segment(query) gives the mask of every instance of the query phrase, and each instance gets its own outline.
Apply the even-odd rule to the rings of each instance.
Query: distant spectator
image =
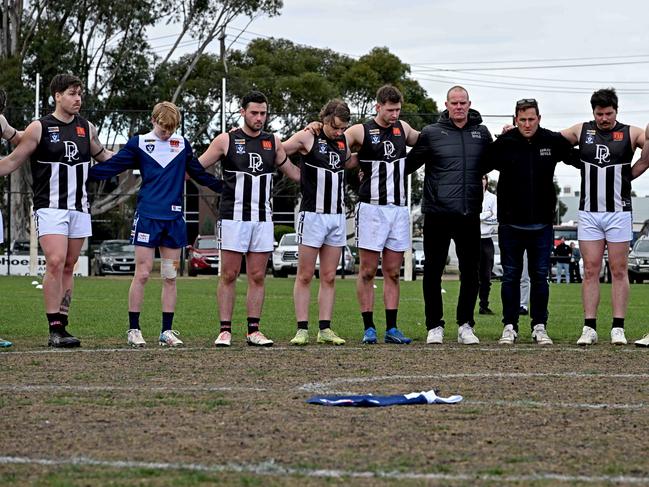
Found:
[[[557,265],[556,278],[556,284],[560,283],[562,275],[565,275],[566,284],[570,282],[570,277],[569,266],[572,256],[572,249],[565,242],[565,237],[560,237],[560,243],[555,248],[553,253],[555,257]]]
[[[576,247],[574,242],[570,242],[570,246],[572,253],[570,261],[569,269],[570,273],[570,281],[573,282],[581,283],[582,279],[581,277],[580,268],[579,264],[581,259],[581,254],[578,247]]]

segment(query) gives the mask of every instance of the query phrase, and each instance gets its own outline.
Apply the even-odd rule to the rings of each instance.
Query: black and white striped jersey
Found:
[[[359,189],[359,200],[362,202],[381,205],[393,204],[401,206],[406,206],[406,183],[405,168],[406,146],[406,135],[400,120],[388,127],[382,127],[374,119],[364,123],[364,139],[358,154],[361,170],[365,173]]]
[[[630,127],[618,122],[611,131],[603,131],[598,129],[595,122],[591,121],[583,124],[579,142],[579,152],[582,163],[581,176],[580,210],[592,212],[610,212],[631,211],[631,162],[634,154],[634,150],[630,135]]]
[[[73,210],[89,213],[89,205],[87,191],[87,181],[91,158],[90,149],[90,129],[88,121],[76,114],[70,123],[64,123],[50,114],[40,119],[41,129],[41,136],[39,144],[31,157],[32,183],[34,209],[49,208]]]
[[[224,219],[242,221],[272,221],[272,212],[271,197],[276,155],[275,137],[272,133],[262,132],[256,137],[249,136],[241,128],[228,134],[230,139],[227,156],[222,160],[223,176],[223,189],[220,208],[220,217]]]
[[[300,210],[319,213],[332,214],[340,214],[345,212],[344,199],[345,175],[344,166],[347,156],[347,145],[344,137],[334,140],[328,139],[322,131],[320,135],[314,135],[314,142],[310,151],[303,159],[301,170],[301,186],[302,198]]]

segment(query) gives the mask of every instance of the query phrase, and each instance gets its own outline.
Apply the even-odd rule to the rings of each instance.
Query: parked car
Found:
[[[501,260],[500,248],[499,246],[498,237],[493,238],[494,242],[494,261],[492,271],[492,276],[491,274],[492,279],[502,279],[503,274],[503,270]]]
[[[298,261],[298,250],[297,233],[287,233],[282,236],[278,245],[272,253],[272,273],[274,277],[286,277],[289,273],[296,274]]]
[[[135,247],[131,244],[129,240],[104,240],[94,254],[94,271],[95,275],[102,276],[106,274],[134,274],[135,270]]]
[[[425,257],[423,243],[423,238],[417,238],[412,238],[412,242],[415,264],[414,271],[418,274],[423,274],[424,270],[425,261]]]
[[[649,280],[649,238],[645,237],[640,237],[633,246],[628,259],[628,273],[630,282],[642,283],[645,280]]]
[[[13,240],[10,246],[11,253],[14,255],[30,255],[30,240]],[[40,252],[40,247],[39,250]]]
[[[350,246],[345,246],[345,249],[341,256],[339,263],[336,270],[337,274],[353,274],[355,270],[355,256],[349,247]],[[320,260],[318,255],[315,266],[315,273],[316,277],[319,277]],[[343,258],[345,263],[343,272]]]
[[[188,246],[189,263],[188,266],[188,274],[193,277],[201,273],[218,273],[219,267],[219,251],[217,248],[217,240],[215,236],[202,236],[198,235],[193,245]]]

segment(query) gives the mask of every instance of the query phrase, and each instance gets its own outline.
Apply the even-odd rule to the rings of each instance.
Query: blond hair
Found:
[[[167,101],[163,101],[154,106],[152,114],[152,120],[166,130],[173,132],[177,129],[180,124],[181,116],[179,109],[175,104]]]

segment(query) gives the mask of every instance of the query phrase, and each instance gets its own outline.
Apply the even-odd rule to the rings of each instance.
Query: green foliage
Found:
[[[274,235],[275,241],[279,242],[280,241],[282,236],[287,233],[291,233],[295,232],[295,231],[294,227],[286,225],[275,225],[274,230]]]

